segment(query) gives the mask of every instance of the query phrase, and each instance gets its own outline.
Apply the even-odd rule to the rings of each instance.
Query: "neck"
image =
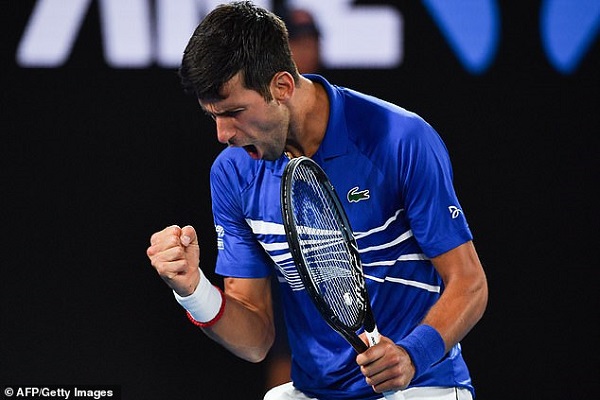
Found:
[[[301,77],[301,83],[297,86],[293,104],[291,108],[290,131],[285,150],[294,157],[304,155],[310,157],[316,153],[325,135],[329,116],[329,100],[326,92],[324,88],[321,84],[315,83],[306,78]]]

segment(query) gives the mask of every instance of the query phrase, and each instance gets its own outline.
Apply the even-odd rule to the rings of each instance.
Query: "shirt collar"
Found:
[[[304,76],[314,82],[322,85],[326,91],[329,101],[329,116],[325,136],[314,158],[328,159],[346,154],[348,145],[348,133],[345,121],[344,108],[342,107],[343,101],[339,88],[330,84],[323,76],[314,74],[306,74]]]

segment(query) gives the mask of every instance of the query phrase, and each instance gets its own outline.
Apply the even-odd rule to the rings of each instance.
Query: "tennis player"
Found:
[[[385,101],[338,86],[317,75],[299,75],[290,53],[285,25],[277,16],[246,1],[218,6],[206,16],[191,37],[183,57],[180,73],[185,88],[194,94],[203,110],[215,120],[218,141],[228,145],[213,163],[210,178],[218,251],[216,272],[224,277],[224,291],[210,283],[200,268],[198,238],[193,226],[171,226],[153,235],[147,253],[155,269],[172,290],[193,323],[214,340],[244,360],[259,362],[265,358],[275,338],[270,280],[274,275],[279,281],[292,355],[292,382],[268,391],[264,399],[380,399],[383,392],[402,389],[406,399],[471,399],[475,392],[459,342],[483,316],[487,301],[487,283],[467,221],[452,184],[452,169],[447,150],[436,131],[418,115]],[[279,201],[281,174],[290,157],[309,156],[325,170],[343,201],[358,242],[369,294],[382,338],[380,343],[359,354],[324,322],[307,296],[292,262],[283,227]]]

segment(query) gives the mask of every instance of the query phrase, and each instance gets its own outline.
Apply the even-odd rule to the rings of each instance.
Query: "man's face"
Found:
[[[289,116],[285,107],[280,107],[277,101],[273,100],[268,102],[256,91],[243,88],[241,74],[238,73],[224,85],[221,91],[224,99],[213,102],[200,102],[201,107],[216,121],[217,135],[219,142],[237,147],[243,147],[253,159],[277,160],[284,151],[289,124]]]

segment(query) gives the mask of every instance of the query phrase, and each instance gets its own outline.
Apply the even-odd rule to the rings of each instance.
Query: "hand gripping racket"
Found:
[[[359,354],[368,348],[356,333],[363,326],[371,347],[379,342],[380,337],[371,308],[366,287],[357,245],[349,221],[333,186],[323,170],[312,160],[306,156],[291,159],[284,171],[281,187],[281,207],[285,232],[294,262],[308,294],[316,307],[329,326],[341,335]],[[401,400],[405,397],[399,392],[384,392],[385,399]]]

